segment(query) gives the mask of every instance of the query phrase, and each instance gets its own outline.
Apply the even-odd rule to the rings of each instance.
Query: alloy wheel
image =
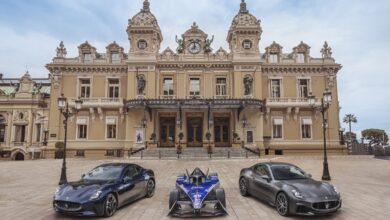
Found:
[[[239,184],[241,196],[242,195],[244,196],[247,195],[247,184],[245,179],[243,178],[241,179],[240,180],[240,184]]]
[[[286,195],[283,193],[279,193],[276,200],[276,208],[279,214],[283,216],[286,216],[288,213],[288,201]]]
[[[154,181],[153,180],[149,180],[147,184],[147,197],[149,197],[149,198],[153,196],[154,195],[155,185]]]
[[[115,212],[117,208],[117,201],[116,197],[112,194],[109,194],[106,199],[105,206],[105,216],[110,217],[108,216],[112,216]]]

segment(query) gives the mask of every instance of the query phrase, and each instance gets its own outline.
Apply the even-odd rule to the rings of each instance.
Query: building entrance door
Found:
[[[218,147],[229,147],[229,139],[230,121],[229,117],[215,117],[214,120],[214,130],[215,146]]]
[[[160,146],[163,147],[174,147],[175,139],[175,117],[161,117],[160,120]]]
[[[187,120],[187,143],[188,147],[202,147],[202,138],[203,118],[201,117],[188,117]]]

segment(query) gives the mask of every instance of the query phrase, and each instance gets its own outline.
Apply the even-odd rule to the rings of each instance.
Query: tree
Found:
[[[361,134],[364,139],[368,140],[370,144],[387,144],[389,139],[388,140],[388,136],[385,131],[381,129],[377,129],[371,128],[372,129],[367,129],[363,130]]]
[[[347,133],[352,134],[351,125],[351,123],[357,123],[357,117],[352,114],[346,114],[344,118],[343,117],[343,122],[348,124],[349,126],[349,132]],[[351,141],[352,137],[351,136],[347,136],[349,141]]]
[[[344,135],[344,138],[345,140],[349,140],[353,141],[357,139],[357,137],[356,133],[352,132],[348,132],[350,131],[346,132]]]

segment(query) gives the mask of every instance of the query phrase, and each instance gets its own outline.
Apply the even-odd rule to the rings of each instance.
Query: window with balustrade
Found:
[[[220,77],[216,78],[216,95],[219,96],[226,96],[227,94],[227,81],[225,77]]]
[[[80,79],[79,81],[80,87],[79,92],[80,90],[80,95],[79,93],[80,98],[90,98],[91,96],[91,80],[89,79]]]
[[[120,89],[119,79],[108,79],[108,97],[111,98],[117,98],[119,97],[119,93]]]
[[[107,125],[106,132],[106,138],[109,139],[116,139],[117,137],[117,125],[116,121],[117,121],[115,117],[107,117],[106,120],[106,127]]]
[[[272,98],[280,98],[281,96],[281,79],[271,79],[270,82],[270,94]]]
[[[190,78],[189,93],[190,96],[199,96],[200,94],[200,79],[198,78]]]
[[[310,80],[308,79],[298,79],[298,93],[299,97],[303,98],[307,98],[309,93]]]
[[[167,77],[163,78],[163,95],[166,96],[173,96],[174,94],[174,82],[172,77]]]
[[[112,52],[111,55],[111,63],[116,64],[120,63],[121,61],[120,54],[116,52]]]
[[[88,135],[88,118],[84,117],[78,117],[76,121],[77,127],[77,139],[87,139]]]

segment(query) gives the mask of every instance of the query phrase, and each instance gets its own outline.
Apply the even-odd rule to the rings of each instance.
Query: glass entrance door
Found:
[[[202,147],[202,132],[203,122],[202,124],[203,119],[200,117],[188,117],[187,120],[187,141],[188,147]]]
[[[229,124],[230,120],[229,117],[215,117],[214,120],[214,130],[215,146],[218,147],[229,147],[229,131],[230,127]]]
[[[175,117],[161,117],[160,120],[160,146],[163,147],[174,147],[175,139]]]

